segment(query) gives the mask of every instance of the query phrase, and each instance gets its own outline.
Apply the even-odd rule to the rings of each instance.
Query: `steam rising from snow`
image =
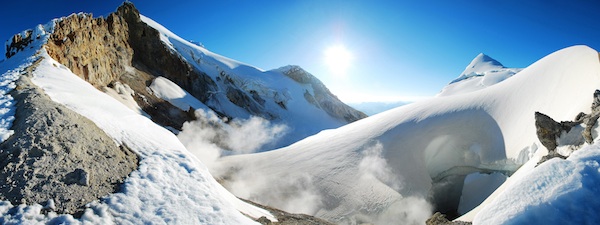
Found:
[[[247,199],[294,213],[303,213],[329,219],[336,223],[343,224],[360,224],[364,223],[385,224],[421,224],[431,215],[432,207],[427,201],[425,196],[403,196],[397,192],[404,188],[404,179],[393,172],[389,166],[387,160],[383,157],[384,147],[380,142],[375,142],[358,151],[356,164],[359,167],[348,168],[342,172],[352,174],[353,180],[347,185],[354,186],[368,184],[376,192],[382,191],[395,193],[393,199],[389,199],[372,209],[368,209],[361,206],[354,208],[344,208],[344,216],[333,218],[327,217],[337,208],[346,200],[358,198],[354,196],[340,196],[319,184],[340,181],[326,177],[318,177],[303,170],[288,170],[272,171],[267,174],[256,173],[262,165],[256,164],[245,164],[243,169],[233,169],[233,171],[219,171],[223,174],[212,173],[213,175],[225,177],[225,186],[233,193],[239,197]],[[317,163],[311,166],[324,168],[328,166]],[[371,194],[357,190],[356,195],[367,195]]]
[[[264,174],[258,174],[252,170],[245,170],[238,173],[231,183],[227,184],[227,188],[239,197],[255,201],[293,213],[302,213],[314,216],[323,205],[323,197],[321,192],[317,189],[314,181],[309,174],[305,173],[287,174],[280,176],[272,176]]]
[[[178,135],[179,140],[184,144],[186,148],[202,161],[211,170],[215,168],[215,162],[222,154],[241,154],[252,153],[263,148],[266,144],[271,143],[284,135],[288,129],[287,125],[279,124],[272,124],[268,121],[259,117],[252,117],[248,119],[235,119],[227,123],[221,119],[212,111],[206,111],[202,109],[195,110],[196,120],[187,122],[183,124],[182,131]]]
[[[391,188],[397,191],[401,189],[401,182],[398,176],[393,174],[386,161],[382,156],[383,146],[380,142],[376,142],[373,146],[368,148],[363,151],[363,158],[359,165],[359,172],[361,175],[361,179],[376,179],[383,183],[387,185]]]
[[[380,212],[376,214],[366,215],[357,215],[348,222],[352,224],[366,222],[377,224],[422,224],[426,219],[430,217],[433,208],[429,202],[422,196],[405,196],[398,199],[387,206]],[[392,189],[397,192],[402,189],[404,180],[398,174],[394,174],[388,165],[387,161],[381,156],[384,148],[380,142],[377,142],[371,146],[362,151],[363,157],[359,165],[360,182],[371,182],[375,179],[383,183]]]

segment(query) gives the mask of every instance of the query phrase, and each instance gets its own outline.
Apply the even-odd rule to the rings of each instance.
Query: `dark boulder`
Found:
[[[569,121],[557,122],[548,116],[544,114],[539,112],[535,112],[535,122],[537,135],[541,143],[550,151],[554,151],[557,146],[557,138],[561,135],[563,131],[568,132],[575,126],[580,124],[580,122],[573,122]]]

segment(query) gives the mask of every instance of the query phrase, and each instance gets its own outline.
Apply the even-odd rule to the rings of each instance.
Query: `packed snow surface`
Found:
[[[222,170],[213,172],[227,174],[230,180],[226,186],[236,195],[292,211],[308,213],[338,222],[357,223],[367,221],[385,221],[390,212],[408,215],[402,222],[407,223],[421,223],[430,215],[432,208],[424,200],[435,194],[430,192],[445,191],[439,182],[453,175],[463,176],[480,172],[499,172],[510,175],[521,165],[527,162],[542,147],[537,138],[534,120],[534,111],[540,111],[559,121],[573,119],[580,112],[589,113],[593,93],[600,85],[600,67],[598,52],[585,46],[575,46],[555,52],[526,68],[511,78],[479,91],[424,100],[381,113],[334,130],[327,130],[284,148],[264,153],[226,157],[222,159]],[[410,205],[415,207],[395,207],[399,205]],[[489,193],[494,189],[480,190]],[[460,191],[455,195],[460,197]]]
[[[149,87],[152,91],[152,93],[158,97],[167,101],[178,108],[184,111],[188,111],[191,108],[195,110],[200,109],[211,110],[209,108],[197,99],[176,84],[166,78],[162,77],[156,77],[153,81]]]
[[[500,195],[482,209],[476,216],[473,222],[477,224],[596,224],[600,217],[596,210],[600,208],[600,201],[598,197],[600,193],[600,145],[596,144],[584,148],[574,152],[567,160],[555,159],[550,160],[531,170],[525,175],[503,191]]]

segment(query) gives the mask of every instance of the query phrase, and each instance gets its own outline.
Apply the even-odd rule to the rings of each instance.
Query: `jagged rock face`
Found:
[[[535,123],[537,135],[541,143],[550,151],[554,151],[558,145],[557,144],[557,139],[563,131],[568,132],[572,129],[571,128],[581,123],[577,122],[564,121],[559,123],[555,121],[551,118],[543,113],[535,112]]]
[[[282,72],[287,76],[299,83],[304,84],[310,84],[314,91],[314,96],[307,92],[304,95],[305,99],[310,103],[326,111],[330,115],[336,118],[342,119],[348,122],[352,122],[367,117],[367,115],[344,104],[331,93],[324,84],[311,74],[297,66],[293,66],[288,69],[289,70]]]
[[[172,53],[170,49],[160,40],[159,32],[141,21],[139,11],[130,3],[125,3],[117,9],[116,15],[125,19],[129,27],[129,42],[134,50],[133,60],[133,64],[139,68],[157,76],[163,76],[177,84],[202,102],[208,101],[209,93],[216,91],[216,84],[209,76],[195,69],[184,60],[177,55]]]
[[[118,81],[129,85],[136,93],[134,98],[138,104],[156,123],[177,129],[181,129],[181,125],[186,121],[195,119],[189,113],[180,110],[169,103],[152,95],[147,91],[147,87],[155,76],[162,75],[174,81],[179,81],[181,85],[197,91],[199,96],[205,95],[204,89],[212,80],[207,80],[192,72],[189,65],[168,50],[160,40],[158,32],[141,21],[138,12],[131,3],[124,3],[115,13],[111,13],[107,18],[93,18],[91,14],[74,14],[59,21],[54,27],[54,31],[46,45],[48,52],[51,57],[69,68],[73,72],[99,89],[109,86]]]
[[[125,73],[126,67],[131,65],[131,60],[133,53],[128,41],[128,24],[124,22],[122,18],[114,14],[110,14],[107,19],[99,18],[93,18],[91,14],[76,14],[63,19],[56,24],[53,32],[47,44],[49,55],[56,60],[70,69],[85,80],[97,87],[105,86],[114,81],[118,80],[121,75]]]
[[[37,203],[46,206],[50,201],[53,206],[47,209],[61,213],[81,215],[87,204],[111,193],[117,192],[120,186],[132,171],[136,170],[138,165],[138,156],[125,146],[117,146],[114,141],[91,121],[80,115],[53,101],[38,88],[31,84],[27,77],[23,77],[18,81],[16,90],[12,94],[17,101],[17,115],[12,128],[15,132],[12,136],[0,145],[0,199],[8,200],[15,204],[25,203],[30,204]]]

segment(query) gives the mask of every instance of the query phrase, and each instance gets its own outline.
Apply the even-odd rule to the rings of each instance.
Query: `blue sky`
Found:
[[[548,54],[565,47],[582,43],[600,51],[600,4],[593,0],[553,1],[518,1],[514,0],[466,1],[462,0],[442,1],[253,1],[246,0],[200,1],[183,1],[162,2],[156,1],[132,1],[141,13],[155,20],[183,38],[200,42],[211,51],[264,69],[272,69],[291,64],[299,65],[319,78],[344,101],[377,101],[408,100],[418,97],[435,95],[444,85],[459,75],[467,64],[480,52],[487,54],[509,67],[525,67]],[[76,0],[42,1],[38,2],[25,0],[3,3],[4,9],[0,17],[0,37],[7,40],[14,33],[74,12],[91,12],[96,16],[106,15],[116,9],[123,1],[84,1]],[[353,60],[345,75],[334,75],[324,60],[326,48],[341,44],[351,53]]]

